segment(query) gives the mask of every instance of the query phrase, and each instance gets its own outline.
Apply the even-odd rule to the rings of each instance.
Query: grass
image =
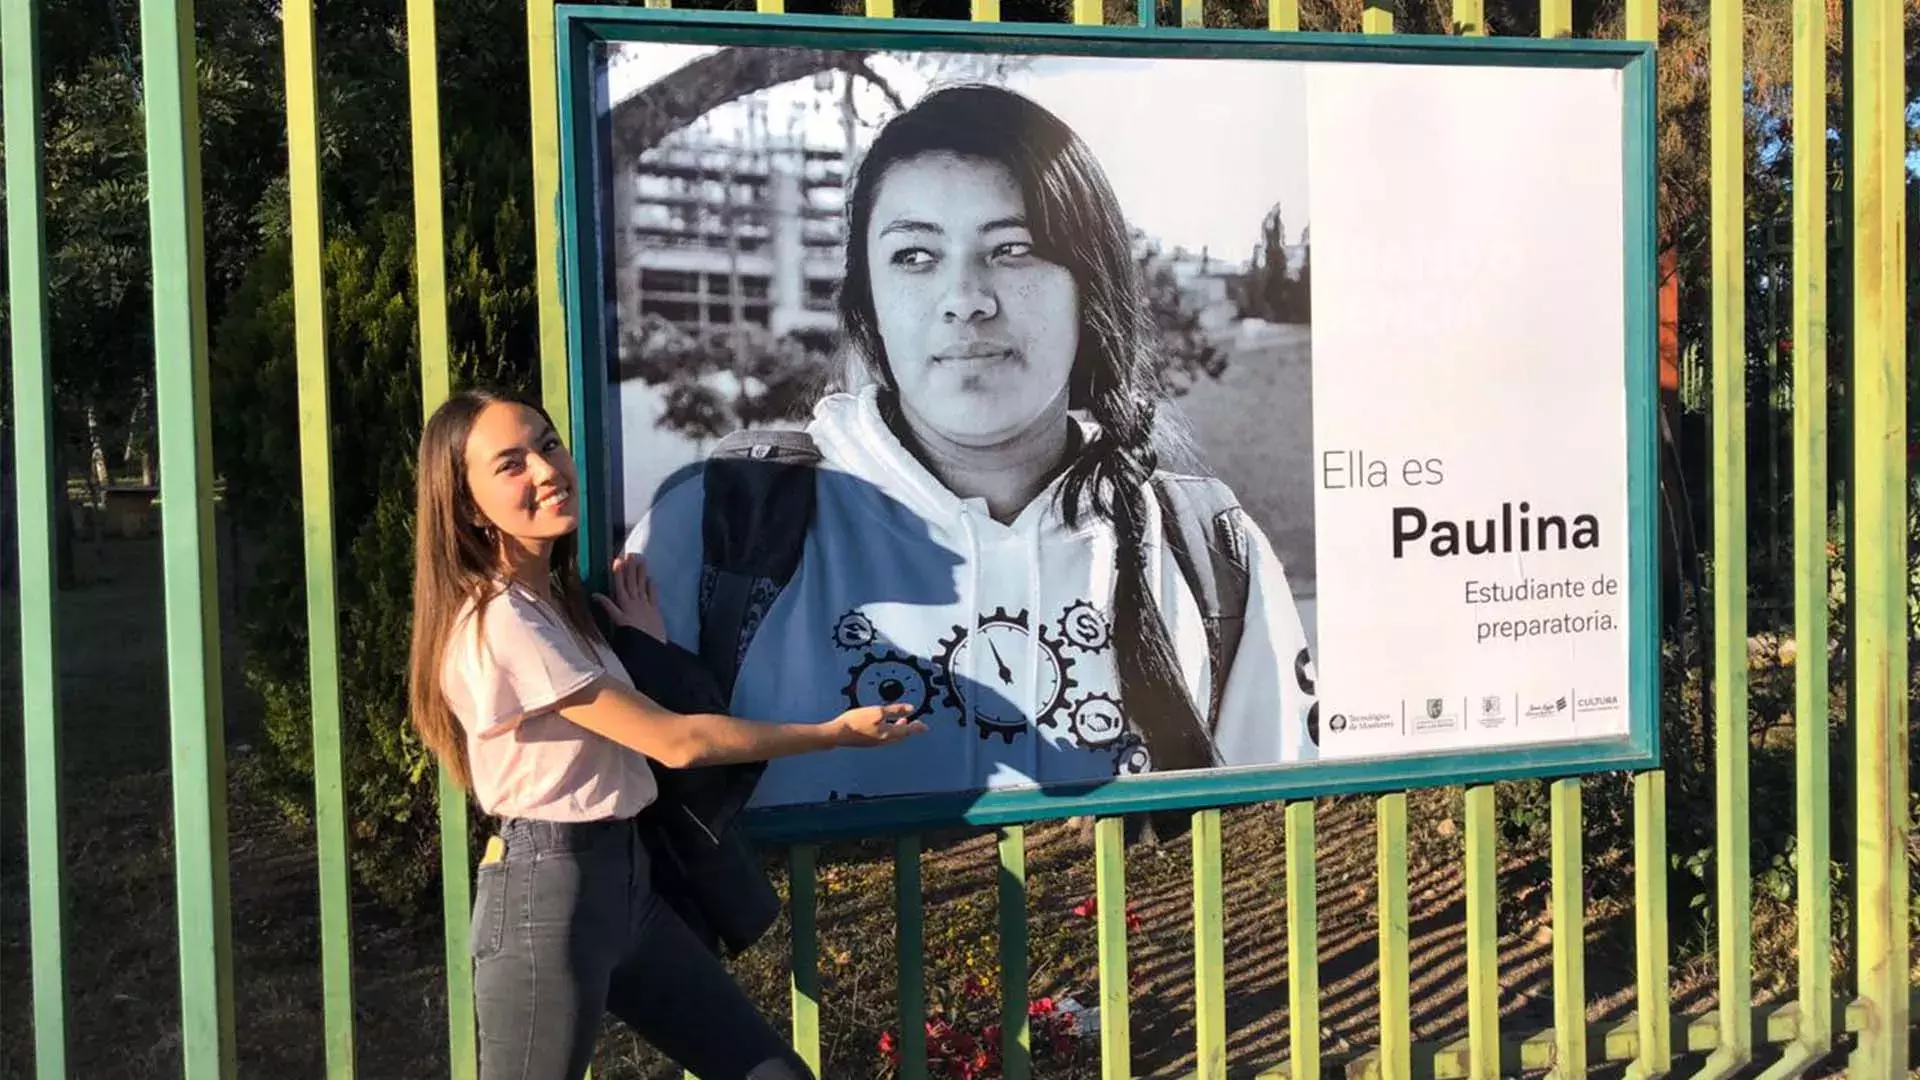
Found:
[[[159,553],[152,540],[82,544],[78,588],[60,594],[69,1075],[95,1080],[179,1075],[179,1009]],[[323,1073],[317,898],[311,834],[284,822],[258,793],[248,741],[253,706],[238,677],[240,642],[226,642],[234,975],[241,1075],[307,1077]],[[837,1078],[886,1076],[878,1041],[896,1022],[892,848],[873,842],[827,847],[819,860],[824,1076]],[[1286,1057],[1284,843],[1278,806],[1228,810],[1224,826],[1228,1030],[1234,1076],[1250,1076]],[[446,1074],[441,928],[431,919],[408,925],[362,898],[353,912],[358,1075],[403,1078]],[[1322,1045],[1335,1061],[1377,1041],[1373,810],[1370,798],[1320,801],[1317,869]],[[1179,1076],[1193,1069],[1191,866],[1185,842],[1129,850],[1128,897],[1139,922],[1128,938],[1135,1075]],[[1462,808],[1459,788],[1411,793],[1410,925],[1415,1039],[1445,1042],[1465,1034]],[[991,835],[928,837],[923,863],[930,1012],[990,1020],[997,973],[996,855]],[[1090,837],[1072,822],[1053,822],[1028,829],[1030,996],[1098,1003],[1095,923],[1075,910],[1094,893]],[[1500,1008],[1507,1033],[1551,1024],[1551,953],[1544,832],[1517,813],[1542,797],[1543,785],[1502,785],[1507,825],[1500,862]],[[19,730],[10,708],[0,755],[0,1078],[31,1075],[32,1044]],[[1588,1019],[1622,1020],[1632,1009],[1631,851],[1591,846],[1586,853]],[[1755,891],[1756,987],[1762,1000],[1792,993],[1792,904]],[[785,924],[732,966],[769,1015],[784,1027],[789,975]],[[608,1024],[593,1075],[612,1080],[679,1075],[639,1040]],[[1624,777],[1600,777],[1586,784],[1589,836],[1610,836],[1631,802]],[[1697,950],[1674,966],[1674,1007],[1695,1014],[1711,1006],[1711,956]],[[19,701],[17,603],[8,597],[0,630],[0,700]],[[1097,1041],[1087,1040],[1036,1068],[1036,1076],[1078,1078],[1097,1074]],[[1786,668],[1761,664],[1755,680],[1777,680]],[[968,1002],[970,975],[989,996]]]

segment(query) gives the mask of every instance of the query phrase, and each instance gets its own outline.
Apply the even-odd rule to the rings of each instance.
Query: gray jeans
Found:
[[[481,1080],[578,1080],[588,1067],[604,1014],[610,1012],[700,1080],[812,1080],[812,1073],[764,1019],[721,963],[651,889],[648,856],[632,822],[555,823],[512,818],[501,824],[506,856],[478,869],[470,944],[475,966]]]

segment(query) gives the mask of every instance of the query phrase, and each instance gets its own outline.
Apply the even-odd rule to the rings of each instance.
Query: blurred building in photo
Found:
[[[690,333],[749,324],[778,337],[797,331],[835,329],[834,300],[843,271],[845,151],[792,135],[776,135],[750,124],[744,132],[720,134],[688,128],[641,156],[616,176],[614,213],[623,231],[615,251],[618,308],[622,325],[631,327],[653,314]]]

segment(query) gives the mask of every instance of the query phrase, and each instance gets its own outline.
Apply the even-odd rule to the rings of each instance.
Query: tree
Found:
[[[1299,276],[1292,271],[1281,208],[1276,204],[1261,222],[1261,237],[1255,248],[1250,267],[1240,283],[1239,296],[1242,314],[1276,323],[1306,323],[1309,318],[1304,265]]]
[[[137,5],[133,0],[49,0],[40,21],[48,297],[56,476],[81,479],[92,490],[129,472],[151,479],[155,421],[151,405],[154,373],[144,118],[141,107]],[[277,20],[247,0],[204,0],[197,43],[203,143],[204,197],[207,309],[217,319],[261,242],[251,214],[276,174],[259,166],[274,157],[285,125],[278,105]],[[71,516],[59,518],[61,583],[71,583]],[[0,304],[0,344],[9,340],[8,311]]]
[[[408,721],[405,697],[412,585],[413,461],[422,421],[414,234],[406,139],[394,138],[394,119],[407,116],[407,71],[400,11],[388,4],[343,0],[328,5],[320,44],[327,323],[341,665],[340,687],[349,820],[356,880],[397,909],[417,909],[437,885],[434,772]],[[304,576],[291,276],[284,189],[276,188],[255,209],[261,245],[211,343],[214,413],[224,419],[213,443],[230,510],[259,556],[243,614],[247,678],[262,704],[261,766],[268,792],[295,821],[308,818],[313,798],[307,643],[302,611]],[[440,0],[440,59],[443,81],[447,310],[454,385],[476,381],[525,393],[535,386],[537,359],[532,222],[525,209],[531,185],[523,16],[510,6],[478,0]],[[283,176],[284,160],[266,168]]]

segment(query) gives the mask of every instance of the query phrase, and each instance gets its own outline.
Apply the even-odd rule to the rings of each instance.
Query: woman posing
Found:
[[[790,1080],[811,1075],[726,972],[650,886],[649,862],[634,819],[658,794],[649,759],[669,768],[766,760],[828,749],[889,746],[924,728],[902,706],[852,709],[822,723],[774,723],[670,712],[638,692],[592,620],[576,569],[576,469],[543,410],[499,395],[469,391],[449,398],[424,426],[418,465],[417,543],[410,697],[415,726],[444,769],[494,818],[504,851],[490,850],[476,881],[471,941],[483,1080],[572,1080],[585,1073],[604,1013],[609,1011],[701,1080]],[[596,597],[614,622],[663,635],[650,584],[638,559],[621,559],[614,564],[614,599]]]

